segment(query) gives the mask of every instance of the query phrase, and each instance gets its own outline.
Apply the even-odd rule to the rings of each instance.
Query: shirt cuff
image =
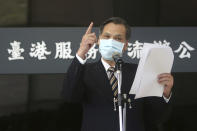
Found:
[[[163,97],[166,103],[168,103],[171,97],[172,93],[171,91],[169,98],[166,98],[164,95]]]
[[[85,64],[87,59],[83,60],[81,57],[76,54],[76,56],[79,62],[83,65]]]

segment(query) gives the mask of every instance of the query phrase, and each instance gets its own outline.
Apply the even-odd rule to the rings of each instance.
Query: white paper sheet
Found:
[[[132,94],[136,94],[135,99],[143,97],[154,96],[156,96],[161,97],[163,93],[164,87],[158,83],[158,75],[162,73],[170,73],[171,71],[174,59],[174,57],[173,52],[171,48],[167,46],[152,44],[145,43],[143,48],[142,51],[142,56],[139,62],[135,78],[133,84],[129,93]]]

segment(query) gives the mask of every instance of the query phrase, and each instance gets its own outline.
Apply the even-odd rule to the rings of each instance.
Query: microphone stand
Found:
[[[116,62],[117,73],[118,87],[118,99],[119,115],[119,123],[120,131],[126,131],[126,103],[127,95],[125,94],[122,95],[121,91],[122,79],[122,64],[123,62],[121,58],[117,58],[115,62]]]

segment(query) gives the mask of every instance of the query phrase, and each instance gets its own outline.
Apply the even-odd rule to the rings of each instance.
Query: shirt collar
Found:
[[[103,60],[103,58],[101,58],[101,61],[106,71],[107,72],[110,67],[111,67],[108,63]]]

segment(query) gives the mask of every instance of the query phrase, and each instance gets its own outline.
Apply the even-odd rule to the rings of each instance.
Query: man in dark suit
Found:
[[[100,26],[100,30],[99,39],[96,38],[96,34],[91,32],[93,25],[93,23],[90,24],[86,32],[83,37],[75,58],[73,60],[69,68],[65,77],[64,84],[63,93],[66,101],[71,102],[78,102],[82,103],[83,107],[83,114],[82,131],[119,131],[119,123],[118,110],[115,111],[117,105],[116,101],[117,95],[117,72],[108,69],[112,69],[115,67],[115,63],[112,58],[113,53],[123,53],[127,48],[128,42],[130,35],[130,27],[125,20],[117,17],[112,18],[108,19]],[[158,76],[158,82],[164,85],[164,90],[163,97],[152,97],[142,98],[134,100],[134,95],[128,95],[131,100],[130,105],[131,109],[127,108],[127,131],[138,131],[153,130],[156,125],[161,119],[168,107],[169,100],[171,95],[171,90],[173,86],[173,79],[172,74],[164,73]],[[122,93],[128,94],[134,79],[137,67],[135,64],[123,63],[122,68],[122,88],[121,86]],[[86,54],[88,50],[98,41],[99,47],[99,51],[102,57],[98,62],[86,64]]]

